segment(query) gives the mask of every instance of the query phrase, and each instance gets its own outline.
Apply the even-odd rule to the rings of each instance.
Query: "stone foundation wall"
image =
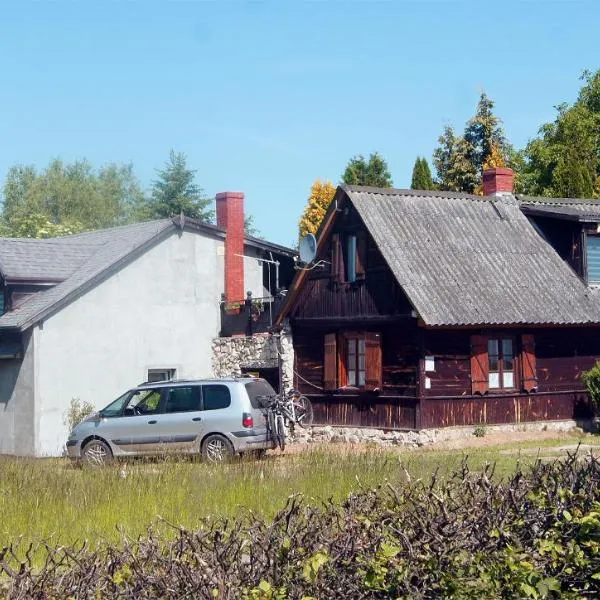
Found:
[[[451,427],[439,429],[426,429],[418,431],[395,431],[365,428],[357,428],[326,426],[316,426],[306,430],[297,427],[291,439],[292,443],[369,443],[385,446],[396,445],[400,446],[417,447],[432,445],[438,442],[471,438],[475,435],[476,427]],[[485,426],[483,430],[479,432],[485,435],[489,433],[525,431],[548,431],[565,432],[573,430],[579,425],[572,419],[562,421],[544,421],[527,423],[495,425]]]
[[[293,386],[293,376],[294,354],[292,339],[290,332],[286,329],[280,334],[256,334],[250,337],[230,337],[214,338],[212,346],[212,358],[213,376],[219,377],[241,376],[241,369],[245,367],[260,368],[276,368],[278,364],[278,355],[281,354],[282,364],[282,380],[284,389],[288,389]]]

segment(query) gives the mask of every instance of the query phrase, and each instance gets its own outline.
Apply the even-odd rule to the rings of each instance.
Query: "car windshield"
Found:
[[[132,392],[128,391],[117,399],[101,410],[100,413],[103,417],[109,417],[120,416],[122,413],[124,408],[132,394]]]
[[[260,408],[264,405],[260,401],[260,396],[274,396],[276,393],[268,382],[262,379],[258,379],[245,384],[246,389],[252,406],[254,408]]]

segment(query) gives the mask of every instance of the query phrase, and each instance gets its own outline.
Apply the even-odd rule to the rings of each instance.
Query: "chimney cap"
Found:
[[[231,198],[244,199],[244,193],[242,192],[230,191],[226,191],[224,192],[220,192],[216,194],[216,199],[219,200]]]

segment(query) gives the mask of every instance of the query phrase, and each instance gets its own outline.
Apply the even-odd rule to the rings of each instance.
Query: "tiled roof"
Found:
[[[117,269],[120,263],[139,250],[175,229],[172,219],[163,219],[48,240],[0,239],[0,267],[5,277],[33,279],[37,277],[64,280],[53,287],[36,293],[14,310],[0,316],[0,327],[13,327],[25,329],[57,308],[88,289],[109,272]]]
[[[432,326],[535,324],[575,324],[600,323],[600,300],[596,292],[588,287],[537,232],[522,212],[517,198],[509,194],[496,197],[481,197],[455,193],[367,188],[347,185],[344,190],[356,208],[398,282],[425,324]],[[564,201],[569,207],[583,205],[589,210],[592,203]]]

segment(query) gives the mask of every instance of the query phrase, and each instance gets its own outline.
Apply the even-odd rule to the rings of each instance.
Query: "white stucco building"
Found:
[[[67,411],[74,398],[102,407],[127,389],[149,379],[166,377],[191,378],[211,376],[211,341],[220,334],[222,295],[230,302],[243,300],[248,290],[258,299],[276,291],[265,289],[266,270],[273,265],[260,259],[279,260],[291,270],[293,251],[243,234],[243,194],[225,193],[217,196],[217,226],[179,217],[46,240],[0,238],[0,272],[2,279],[3,313],[0,319],[0,454],[45,456],[62,455],[67,435]]]

